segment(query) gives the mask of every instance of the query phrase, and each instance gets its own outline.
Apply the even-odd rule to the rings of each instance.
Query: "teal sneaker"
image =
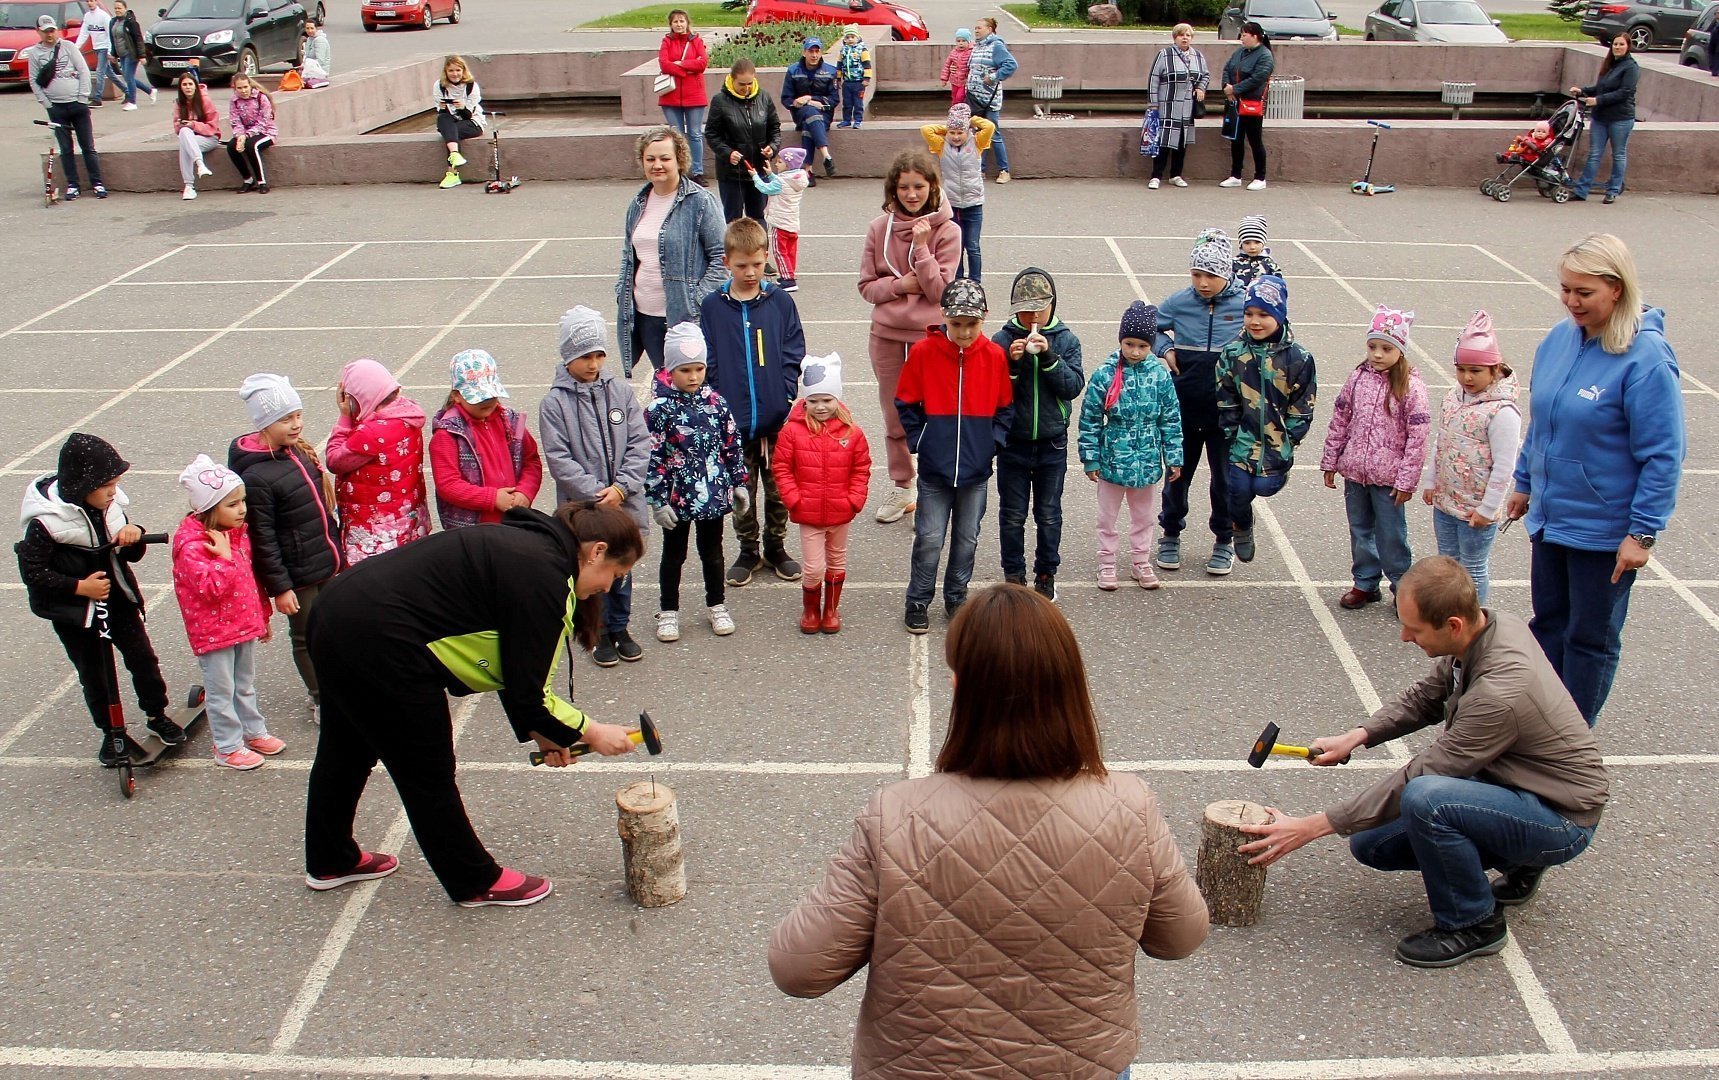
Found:
[[[1154,561],[1159,568],[1171,571],[1179,570],[1181,566],[1180,541],[1178,536],[1161,536],[1158,542]]]
[[[1231,544],[1217,543],[1214,548],[1206,566],[1206,571],[1209,575],[1218,576],[1227,576],[1232,572],[1235,556],[1235,549]]]
[[[1242,530],[1237,529],[1234,535],[1234,551],[1236,558],[1243,562],[1251,562],[1255,556],[1256,552],[1254,530],[1250,529]]]

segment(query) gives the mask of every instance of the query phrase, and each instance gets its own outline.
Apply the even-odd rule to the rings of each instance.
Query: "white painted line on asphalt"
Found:
[[[1500,957],[1525,1006],[1531,1021],[1549,1050],[1555,1054],[1575,1054],[1578,1048],[1558,1013],[1545,987],[1533,970],[1514,934],[1510,934]]]
[[[1314,262],[1326,277],[1337,284],[1369,312],[1375,311],[1375,305],[1353,287],[1349,280],[1339,275],[1307,246],[1306,241],[1292,241],[1305,256]],[[1422,362],[1421,371],[1422,377],[1429,387],[1448,389],[1456,385],[1442,367],[1412,338],[1408,346]]]
[[[908,735],[908,753],[907,776],[912,779],[927,776],[931,773],[931,715],[929,685],[929,634],[910,635],[909,675],[912,703]]]
[[[447,324],[443,327],[395,372],[395,377],[403,381],[408,372],[451,333],[462,325],[466,319],[493,295],[495,291],[544,247],[548,241],[541,239],[482,290]]]
[[[1719,630],[1719,616],[1682,581],[1670,571],[1664,568],[1659,561],[1650,559],[1645,568],[1660,581],[1671,588],[1701,618],[1713,629]],[[1638,574],[1637,585],[1647,583],[1641,581]]]
[[[216,332],[105,401],[70,425],[60,430],[4,466],[6,470],[15,469],[52,447],[56,447],[70,434],[79,430],[131,396],[134,392],[165,375],[223,338],[236,327],[273,307],[311,279],[361,249],[362,244],[353,244],[286,288],[277,292],[268,300],[250,310],[223,329]]]
[[[1106,243],[1137,296],[1142,302],[1150,304],[1151,300],[1131,266],[1118,245],[1112,238],[1106,237]]]
[[[274,1055],[221,1052],[77,1049],[56,1047],[0,1046],[0,1066],[38,1069],[121,1070],[322,1075],[398,1077],[563,1078],[567,1080],[837,1080],[851,1076],[849,1065],[807,1066],[772,1064],[703,1064],[510,1058]],[[1208,1062],[1142,1062],[1133,1065],[1135,1075],[1160,1080],[1380,1080],[1387,1077],[1461,1077],[1515,1075],[1547,1077],[1593,1073],[1619,1075],[1656,1070],[1679,1069],[1703,1071],[1719,1068],[1719,1048],[1675,1050],[1504,1054],[1467,1056],[1388,1057]]]
[[[270,1054],[285,1054],[296,1042],[375,897],[382,880],[369,880],[346,887],[352,890],[306,974],[271,1043]],[[399,852],[411,825],[403,808],[396,813],[377,850],[389,853]],[[480,699],[472,696],[463,702],[452,718],[452,740],[456,748],[460,736]]]
[[[45,715],[56,707],[60,699],[80,683],[75,669],[44,699],[0,737],[0,761],[5,761],[4,756],[14,743]],[[16,587],[22,589],[21,585]]]
[[[185,250],[186,245],[181,245],[118,276],[11,328],[0,333],[0,339],[25,331],[32,325],[51,318],[55,315],[83,301],[91,298],[117,284],[125,283],[126,279]],[[109,328],[108,333],[116,332]]]

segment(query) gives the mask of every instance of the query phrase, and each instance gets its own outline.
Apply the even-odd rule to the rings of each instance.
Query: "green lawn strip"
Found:
[[[578,29],[626,28],[667,30],[669,12],[678,8],[688,11],[694,32],[704,27],[739,27],[744,25],[746,9],[724,10],[719,3],[689,4],[664,3],[635,8],[602,17],[579,25]]]
[[[1515,40],[1588,41],[1589,37],[1581,32],[1579,23],[1567,21],[1552,13],[1516,13],[1497,15],[1503,33]]]
[[[1064,19],[1047,16],[1041,13],[1035,3],[1007,3],[1000,5],[1004,10],[1030,27],[1037,28],[1092,29],[1102,30],[1107,29],[1141,31],[1154,31],[1168,34],[1172,28],[1170,25],[1127,24],[1115,27],[1101,26],[1089,22],[1083,18]],[[1205,29],[1216,28],[1213,24]]]

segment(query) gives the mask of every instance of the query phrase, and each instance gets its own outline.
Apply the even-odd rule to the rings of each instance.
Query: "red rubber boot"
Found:
[[[845,572],[829,572],[826,577],[827,593],[821,627],[823,634],[837,634],[842,626],[838,610],[839,603],[845,580]]]
[[[821,582],[814,585],[802,587],[804,604],[802,617],[799,623],[800,631],[805,634],[815,634],[819,632],[821,621],[820,609],[823,592],[823,586]]]

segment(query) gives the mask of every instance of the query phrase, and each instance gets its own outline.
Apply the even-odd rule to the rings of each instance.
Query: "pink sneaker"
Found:
[[[214,750],[213,755],[215,760],[219,765],[236,770],[243,771],[254,770],[264,764],[264,758],[259,754],[248,748],[242,747],[229,753],[222,753],[218,748]]]
[[[393,874],[400,864],[395,856],[381,853],[362,852],[358,865],[344,875],[324,876],[306,875],[306,885],[314,891],[327,891],[350,883],[381,878]]]
[[[1158,590],[1162,584],[1149,562],[1134,564],[1132,571],[1132,577],[1144,590]]]
[[[1106,591],[1115,591],[1119,587],[1115,565],[1101,565],[1098,569],[1097,576],[1099,589]]]
[[[271,735],[266,734],[261,736],[248,738],[244,740],[246,747],[255,752],[264,756],[274,756],[285,750],[286,746],[284,741]]]
[[[507,888],[494,887],[474,898],[458,902],[459,906],[469,908],[488,906],[529,906],[542,900],[552,892],[553,886],[549,880],[504,869],[496,884],[500,885],[511,877],[517,879],[517,884]]]

